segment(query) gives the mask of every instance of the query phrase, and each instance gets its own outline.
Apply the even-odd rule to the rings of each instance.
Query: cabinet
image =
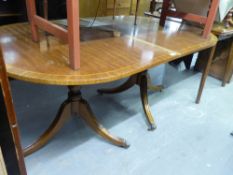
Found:
[[[131,0],[111,0],[107,0],[107,4],[106,15],[108,16],[113,15],[114,11],[114,2],[116,1],[116,9],[115,13],[116,17],[118,15],[129,15],[131,6]]]
[[[25,1],[23,0],[0,0],[0,25],[8,24],[27,20],[25,4]]]
[[[218,37],[218,41],[213,61],[210,68],[209,75],[210,75],[222,81],[222,86],[226,86],[226,83],[230,83],[231,78],[232,80],[233,70],[233,28],[225,28],[224,24],[215,24],[212,30],[212,34],[213,33]],[[205,66],[207,60],[205,54],[203,55],[199,55],[199,59],[197,61],[195,68],[195,70],[200,71],[202,71],[204,66]]]

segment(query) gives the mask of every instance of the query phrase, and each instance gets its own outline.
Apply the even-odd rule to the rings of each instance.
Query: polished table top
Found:
[[[33,42],[31,38],[31,34],[28,23],[22,23],[4,26],[0,27],[0,44],[2,45],[4,57],[6,63],[9,76],[17,79],[35,83],[58,85],[83,85],[103,83],[125,78],[155,66],[204,49],[214,46],[218,40],[212,33],[208,39],[201,38],[201,30],[196,28],[190,28],[182,27],[182,31],[178,32],[180,24],[175,22],[170,22],[163,28],[159,27],[158,19],[147,18],[143,17],[138,18],[138,23],[135,28],[133,24],[134,17],[116,17],[114,21],[109,18],[98,18],[95,24],[102,24],[94,26],[93,30],[99,29],[102,30],[114,31],[111,37],[92,39],[88,39],[88,34],[85,38],[85,33],[80,35],[83,40],[81,43],[81,68],[76,71],[69,68],[68,63],[68,48],[66,44],[59,43],[51,44],[47,51],[43,50],[41,44]],[[45,34],[41,32],[41,38]]]

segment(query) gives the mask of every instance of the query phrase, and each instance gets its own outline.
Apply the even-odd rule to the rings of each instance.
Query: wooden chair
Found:
[[[194,22],[199,23],[204,25],[204,30],[202,36],[205,38],[207,38],[211,31],[217,13],[220,0],[211,0],[210,6],[209,7],[209,11],[207,15],[205,16],[203,16],[191,13],[187,13],[175,11],[170,10],[170,5],[171,7],[172,0],[163,0],[162,12],[160,21],[160,25],[164,27],[166,19],[169,15],[171,17],[184,19],[185,20]]]
[[[47,15],[47,9],[48,8],[44,9],[45,14],[45,18],[41,18],[43,17],[37,15],[36,9],[36,5],[35,0],[26,0],[28,18],[30,23],[32,35],[32,39],[36,42],[40,41],[39,40],[39,34],[38,30],[39,28],[55,36],[68,43],[69,47],[69,63],[71,68],[75,70],[80,68],[80,31],[79,26],[80,28],[79,19],[79,0],[67,0],[67,14],[68,28],[67,30],[51,22],[46,19]],[[137,0],[136,10],[135,15],[135,26],[136,24],[140,0]],[[115,17],[116,5],[117,0],[114,0],[114,13],[113,18]],[[44,0],[45,7],[47,7],[47,0]]]
[[[157,8],[155,7],[159,6],[157,5],[162,3],[162,1],[160,0],[151,0],[150,4],[149,11],[151,14],[152,16],[155,11],[159,12],[163,9],[161,7]]]
[[[69,47],[69,63],[71,68],[74,69],[79,69],[80,67],[80,31],[79,26],[80,28],[79,21],[79,0],[67,0],[67,14],[68,28],[67,30],[49,21],[45,18],[43,18],[37,15],[36,10],[36,5],[35,0],[26,0],[27,10],[28,16],[30,23],[32,35],[32,39],[37,42],[39,41],[39,37],[38,28],[40,28],[49,33],[55,36],[68,43]],[[46,12],[47,10],[48,9],[43,10]]]
[[[13,105],[11,93],[9,84],[2,54],[0,47],[0,147],[2,150],[3,156],[6,164],[8,174],[15,174],[26,175],[26,170],[24,162],[24,158],[22,149],[21,144],[19,132],[15,111]],[[1,141],[4,140],[4,142]]]

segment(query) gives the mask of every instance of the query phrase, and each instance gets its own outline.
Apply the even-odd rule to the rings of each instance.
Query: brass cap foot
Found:
[[[126,140],[123,140],[123,144],[119,146],[126,149],[128,149],[130,147],[130,143],[129,145]]]
[[[157,128],[155,124],[151,124],[148,129],[148,131],[153,131]]]

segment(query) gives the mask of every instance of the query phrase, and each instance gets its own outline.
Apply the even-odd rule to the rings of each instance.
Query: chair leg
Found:
[[[68,26],[68,34],[69,54],[69,63],[71,68],[75,70],[79,69],[80,67],[81,62],[80,59],[80,33],[79,10],[79,0],[66,0],[67,4],[67,20],[69,25]]]
[[[48,19],[48,0],[43,0],[43,2],[44,14],[43,14],[45,19],[49,20]]]
[[[206,23],[204,28],[203,35],[204,38],[207,38],[211,32],[213,24],[214,24],[214,20],[215,20],[219,5],[220,1],[221,0],[211,0],[210,8],[209,11]]]
[[[164,26],[165,24],[166,19],[167,17],[167,13],[171,4],[171,0],[163,0],[162,11],[160,19],[160,26]]]
[[[156,9],[156,1],[155,0],[151,0],[150,5],[150,6],[149,10],[152,15],[153,15],[153,14]]]
[[[140,0],[137,0],[136,7],[135,16],[134,25],[137,25],[137,20],[139,8]]]
[[[35,0],[26,0],[27,10],[28,18],[30,22],[30,26],[32,34],[32,37],[33,41],[37,42],[39,41],[39,37],[38,28],[35,23],[34,18],[34,17],[36,14],[36,7]]]

